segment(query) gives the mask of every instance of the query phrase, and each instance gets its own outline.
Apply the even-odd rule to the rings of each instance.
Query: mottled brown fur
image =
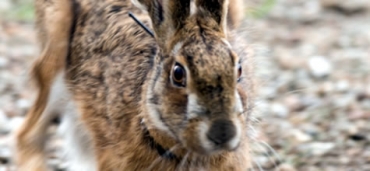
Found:
[[[51,84],[59,72],[65,72],[69,89],[87,127],[92,136],[98,167],[100,171],[133,170],[144,170],[150,168],[154,170],[176,170],[179,166],[193,170],[199,169],[232,171],[245,170],[250,166],[248,143],[246,132],[253,94],[251,74],[249,65],[243,65],[243,77],[238,83],[235,79],[236,63],[241,60],[245,62],[246,56],[237,56],[223,40],[227,38],[225,25],[226,19],[223,0],[213,1],[220,6],[213,6],[205,0],[196,0],[197,8],[203,8],[190,17],[189,1],[138,0],[147,7],[148,15],[132,5],[129,0],[36,0],[37,24],[41,46],[43,52],[35,63],[32,72],[39,89],[37,100],[29,112],[25,123],[17,136],[18,157],[17,161],[21,170],[38,171],[46,170],[43,147],[45,140],[44,134],[47,120],[39,120],[47,102]],[[221,151],[211,155],[199,154],[204,151],[195,137],[198,133],[197,127],[200,122],[210,123],[218,119],[239,120],[243,126],[241,142],[237,150]],[[153,166],[153,162],[161,156],[145,141],[142,120],[148,129],[151,137],[160,145],[168,149],[179,145],[173,152],[180,160],[161,159],[159,163]],[[174,87],[169,80],[171,69],[176,61],[187,68],[188,78],[186,88]],[[203,116],[187,120],[186,105],[189,91],[197,96],[199,105],[203,107],[197,114]],[[238,26],[240,0],[231,0],[228,9],[234,9],[228,17],[231,29]],[[152,38],[127,15],[129,11],[133,13],[146,25],[153,28],[156,34],[156,39]],[[159,129],[148,113],[154,111],[160,115],[162,123],[168,128],[169,132]],[[234,115],[235,96],[236,89],[243,102],[243,114]],[[174,55],[173,50],[178,42],[183,45]],[[159,16],[158,6],[165,12]],[[186,153],[190,149],[197,153]]]

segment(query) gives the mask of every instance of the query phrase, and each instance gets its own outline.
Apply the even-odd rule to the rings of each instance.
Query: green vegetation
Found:
[[[5,19],[10,20],[31,21],[33,20],[35,15],[34,13],[33,0],[14,0],[16,1],[12,1],[12,5],[10,9],[4,11],[0,11],[0,15],[2,15]],[[253,8],[248,9],[247,14],[249,16],[255,18],[262,18],[266,16],[272,9],[275,5],[276,4],[276,0],[262,0],[261,4],[260,5]]]
[[[35,13],[34,15],[34,10],[33,1],[31,0],[20,0],[16,1],[12,1],[12,4],[10,8],[6,10],[0,12],[1,15],[4,16],[5,19],[10,20],[27,21],[31,21],[34,19]]]
[[[276,0],[263,0],[263,2],[258,6],[252,9],[248,10],[247,15],[250,16],[254,17],[255,18],[261,18],[266,16],[272,9],[275,5],[276,4]]]

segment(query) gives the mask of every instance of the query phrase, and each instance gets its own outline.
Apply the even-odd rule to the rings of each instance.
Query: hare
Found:
[[[35,62],[31,71],[39,92],[35,103],[30,110],[24,124],[17,134],[17,151],[16,162],[20,171],[43,171],[48,170],[45,160],[44,146],[46,139],[46,129],[52,119],[58,115],[63,115],[62,126],[68,142],[72,144],[67,146],[75,165],[71,170],[85,171],[97,171],[202,170],[240,171],[250,168],[250,161],[247,132],[250,114],[253,106],[253,80],[248,55],[237,55],[228,39],[228,29],[234,29],[239,25],[242,0],[194,0],[47,0],[36,0],[37,27],[42,53]],[[142,23],[154,31],[154,38],[129,16],[129,12],[133,13]]]

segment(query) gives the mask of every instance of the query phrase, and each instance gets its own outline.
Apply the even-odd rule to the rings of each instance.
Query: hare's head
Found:
[[[245,133],[246,117],[244,113],[246,93],[241,90],[240,85],[242,70],[239,57],[234,53],[226,39],[226,17],[228,0],[195,0],[195,8],[191,8],[191,0],[139,0],[138,2],[147,10],[151,18],[157,41],[160,48],[160,52],[155,61],[155,69],[147,91],[146,101],[150,126],[165,131],[177,140],[188,150],[207,155],[222,151],[231,151],[237,149]]]

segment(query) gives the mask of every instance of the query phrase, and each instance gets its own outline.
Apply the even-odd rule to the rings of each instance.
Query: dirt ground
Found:
[[[246,11],[247,17],[240,34],[246,36],[250,46],[254,51],[256,76],[260,82],[258,96],[256,103],[256,111],[253,116],[253,129],[251,130],[254,170],[307,171],[370,171],[370,0],[245,0],[248,5]],[[33,13],[29,0],[0,0],[0,171],[7,171],[13,168],[11,163],[12,149],[11,133],[20,125],[26,112],[32,103],[34,94],[30,86],[27,82],[27,70],[33,60],[38,53],[33,27]],[[59,169],[63,169],[63,162],[54,156],[50,160],[50,164]]]

